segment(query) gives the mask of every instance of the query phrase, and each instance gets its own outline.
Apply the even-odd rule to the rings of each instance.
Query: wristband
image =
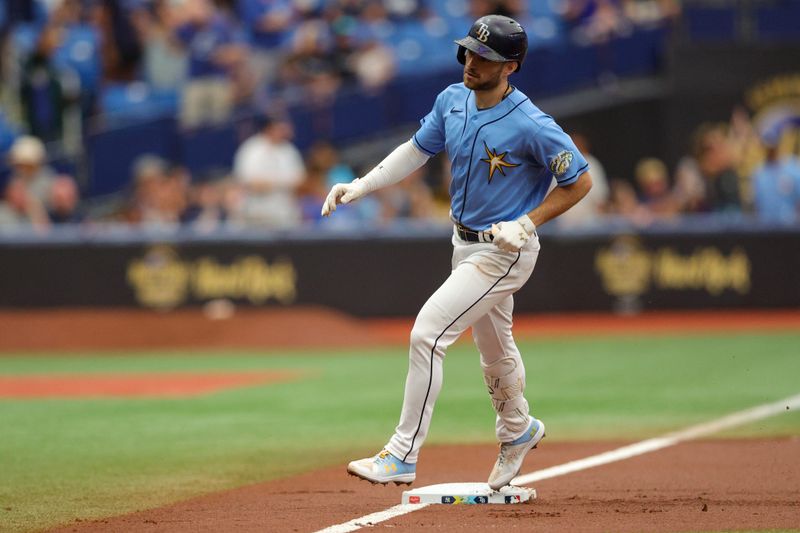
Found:
[[[535,224],[532,221],[527,215],[523,215],[516,220],[523,228],[529,236],[533,236],[535,234],[536,228]]]

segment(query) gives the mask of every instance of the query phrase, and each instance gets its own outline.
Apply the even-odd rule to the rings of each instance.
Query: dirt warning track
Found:
[[[322,308],[260,309],[238,309],[227,319],[217,319],[199,309],[187,309],[164,313],[131,309],[0,311],[0,353],[20,351],[28,352],[57,351],[66,353],[79,350],[202,349],[233,349],[333,348],[407,344],[414,318],[360,319]],[[633,335],[654,334],[800,330],[800,310],[767,311],[683,312],[655,312],[632,316],[602,314],[526,315],[515,316],[514,332],[517,337],[585,336],[629,334]]]

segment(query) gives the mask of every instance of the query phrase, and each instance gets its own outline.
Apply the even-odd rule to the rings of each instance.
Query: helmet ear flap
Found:
[[[466,48],[462,46],[458,45],[457,55],[457,59],[460,64],[465,65],[466,61]]]

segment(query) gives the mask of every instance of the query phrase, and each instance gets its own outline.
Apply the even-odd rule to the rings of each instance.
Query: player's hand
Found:
[[[518,252],[525,244],[535,232],[536,226],[526,214],[516,220],[497,223],[492,225],[493,243],[502,250],[509,252]]]
[[[334,185],[322,206],[321,212],[322,216],[328,216],[335,211],[338,204],[347,204],[364,196],[367,192],[365,185],[359,178],[350,183]]]

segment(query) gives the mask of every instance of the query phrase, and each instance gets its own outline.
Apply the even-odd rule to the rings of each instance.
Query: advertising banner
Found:
[[[247,306],[325,306],[359,316],[392,316],[413,315],[449,273],[451,247],[447,238],[431,238],[363,240],[182,242],[103,244],[99,243],[0,245],[0,262],[4,274],[0,279],[0,308],[81,307],[135,307],[164,310],[224,300]],[[522,312],[604,311],[635,312],[646,310],[798,307],[800,303],[800,231],[775,233],[637,234],[598,235],[579,237],[543,236],[542,251],[530,282],[515,296],[515,309]]]

